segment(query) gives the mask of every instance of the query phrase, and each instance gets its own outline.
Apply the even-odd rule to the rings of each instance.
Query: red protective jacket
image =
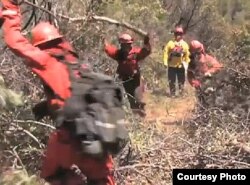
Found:
[[[20,26],[21,21],[20,10],[18,6],[11,4],[8,0],[3,0],[3,10],[13,10],[18,13],[15,15],[3,15],[4,19],[3,29],[4,33],[4,39],[9,48],[17,55],[25,59],[25,64],[30,67],[33,72],[39,76],[43,83],[50,87],[56,95],[63,99],[67,99],[70,95],[70,84],[68,72],[66,66],[60,62],[58,62],[55,58],[48,54],[48,51],[56,52],[60,52],[62,50],[58,48],[52,48],[47,51],[41,50],[37,47],[34,47],[21,33],[21,24]],[[54,107],[62,106],[64,102],[54,97],[48,97],[50,105]],[[72,49],[69,43],[65,42],[60,45],[65,48],[72,50]],[[72,61],[77,59],[73,56],[68,56],[67,59]]]
[[[117,72],[121,78],[124,78],[132,76],[136,73],[139,72],[139,67],[138,63],[147,57],[151,52],[151,47],[149,43],[148,43],[142,48],[137,47],[133,47],[129,53],[128,56],[123,56],[123,53],[115,46],[110,44],[106,44],[105,47],[105,51],[109,57],[110,57],[118,62],[118,65]]]
[[[4,39],[9,48],[17,55],[25,59],[24,61],[27,66],[30,67],[33,72],[38,75],[45,85],[49,86],[58,97],[48,94],[49,103],[52,107],[56,108],[63,106],[64,102],[59,98],[65,99],[69,98],[71,94],[70,89],[70,83],[68,71],[66,65],[58,61],[48,53],[59,54],[64,53],[62,50],[72,51],[72,48],[68,42],[63,42],[57,47],[47,47],[43,50],[33,46],[29,42],[21,33],[21,24],[20,26],[21,19],[19,7],[11,3],[7,0],[2,0],[3,8],[5,10],[9,10],[16,11],[16,14],[8,15],[3,15],[5,21],[3,25]],[[52,175],[61,167],[68,169],[74,164],[78,165],[83,173],[90,179],[96,179],[105,178],[110,182],[101,184],[102,185],[114,185],[113,180],[110,174],[110,169],[113,165],[111,158],[111,156],[108,156],[105,161],[100,162],[88,157],[79,154],[76,149],[75,142],[68,137],[68,133],[60,128],[60,130],[53,132],[49,140],[47,151],[41,174],[44,179]],[[67,61],[72,62],[77,59],[74,53],[70,52],[65,56]],[[67,138],[64,143],[60,142],[62,138]],[[72,183],[69,185],[76,185],[76,183]],[[73,181],[77,179],[72,178]]]
[[[213,74],[214,73],[220,70],[223,66],[223,65],[218,62],[215,58],[210,55],[206,54],[201,54],[201,55],[197,63],[194,64],[196,65],[192,65],[192,60],[188,68],[188,72],[187,75],[189,83],[194,87],[200,87],[201,83],[199,80],[199,78],[203,76],[207,73]]]

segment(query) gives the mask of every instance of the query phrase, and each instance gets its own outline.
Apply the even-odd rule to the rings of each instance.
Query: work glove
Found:
[[[168,64],[165,64],[163,61],[164,68],[167,69],[168,68]]]
[[[148,33],[144,38],[144,44],[149,44],[149,40],[150,40]]]
[[[196,88],[200,88],[201,86],[201,85],[200,81],[197,80],[193,80],[191,85]]]
[[[105,36],[101,35],[100,37],[103,44],[106,45],[107,44],[107,40],[106,40]]]
[[[206,77],[211,77],[213,75],[209,72],[207,72],[203,75]]]
[[[47,101],[43,101],[35,105],[32,109],[32,111],[35,117],[35,120],[39,121],[40,120],[44,118],[44,117],[49,115],[48,106],[48,105]]]
[[[8,10],[10,9],[6,10],[1,10],[0,8],[0,22],[3,23],[4,21],[4,17],[2,16],[7,16],[16,15],[17,13],[17,12],[13,10]]]

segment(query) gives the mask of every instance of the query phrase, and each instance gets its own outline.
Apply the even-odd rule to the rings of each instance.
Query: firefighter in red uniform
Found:
[[[142,116],[145,116],[144,108],[145,104],[142,100],[143,86],[141,79],[141,76],[139,66],[139,62],[143,60],[150,55],[151,51],[151,47],[148,36],[145,36],[144,41],[144,45],[142,48],[138,47],[132,47],[133,39],[130,35],[125,33],[119,37],[120,49],[110,44],[105,41],[105,51],[107,55],[118,62],[117,73],[119,77],[123,82],[124,89],[128,95],[128,99],[130,104],[130,106],[134,113],[138,113]]]
[[[54,26],[46,22],[41,22],[34,27],[31,32],[32,36],[31,43],[21,34],[21,15],[17,0],[2,0],[3,8],[2,22],[3,22],[4,39],[9,48],[17,55],[25,59],[25,64],[41,79],[47,90],[47,105],[50,111],[54,112],[64,105],[65,100],[71,96],[69,73],[65,64],[60,62],[56,58],[51,56],[51,53],[57,55],[57,54],[68,53],[64,56],[68,62],[74,63],[78,57],[69,43],[63,37]],[[99,185],[115,185],[111,171],[113,166],[112,157],[109,155],[105,158],[99,161],[83,155],[79,153],[76,141],[71,139],[66,129],[60,128],[52,133],[49,139],[47,151],[41,173],[42,177],[53,185],[78,185],[82,184],[82,178],[71,171],[71,172],[65,174],[65,169],[68,170],[77,165],[81,171],[87,178],[88,184]]]
[[[207,78],[209,78],[214,74],[220,71],[223,66],[215,58],[205,52],[205,50],[203,44],[196,40],[192,40],[190,44],[190,50],[191,56],[190,58],[191,60],[189,65],[187,74],[188,80],[192,87],[195,87],[197,96],[198,99],[200,104],[204,107],[206,104],[206,102],[204,98],[203,93],[201,89],[202,83],[202,79]]]
[[[222,64],[220,64],[217,60],[217,59],[206,53],[204,48],[203,44],[196,40],[192,40],[190,44],[191,61],[188,68],[188,80],[191,85],[196,88],[198,88],[201,86],[201,82],[200,79],[205,76],[209,77],[210,76],[217,72],[222,68]]]

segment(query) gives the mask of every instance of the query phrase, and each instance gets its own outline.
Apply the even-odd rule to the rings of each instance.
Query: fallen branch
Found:
[[[239,142],[235,140],[234,139],[231,143],[231,144],[240,149],[244,151],[245,152],[250,154],[250,147],[246,145],[243,143]]]
[[[31,133],[27,130],[15,124],[11,123],[9,124],[14,127],[15,127],[20,130],[27,134],[28,135],[37,143],[38,143],[38,144],[40,148],[44,148],[45,146],[45,145],[40,143],[38,139]]]
[[[245,162],[240,161],[236,161],[234,160],[230,163],[234,164],[238,164],[243,165],[250,167],[250,164]]]
[[[166,170],[172,170],[170,169],[169,168],[158,165],[152,164],[137,164],[133,165],[129,165],[120,167],[114,170],[117,171],[128,170],[128,169],[143,168],[148,167],[161,169]]]
[[[117,20],[109,18],[104,16],[100,16],[94,15],[82,17],[76,18],[69,17],[61,14],[54,14],[50,11],[44,8],[38,6],[26,0],[24,0],[24,4],[25,3],[36,8],[41,10],[47,13],[57,19],[57,17],[59,17],[63,19],[67,20],[71,22],[80,22],[88,20],[91,21],[96,21],[107,22],[111,24],[115,24],[115,25],[124,27],[133,31],[140,35],[144,36],[148,35],[148,33],[139,28],[136,27],[126,22],[117,21]]]
[[[17,152],[16,151],[17,146],[16,145],[13,149],[14,156],[15,156],[21,165],[25,173],[27,174],[27,172],[25,168],[25,166],[22,161]]]
[[[54,126],[40,122],[31,120],[12,120],[15,122],[19,123],[23,123],[34,124],[47,127],[54,130],[56,129]]]
[[[135,172],[142,176],[147,180],[149,184],[153,185],[154,184],[152,180],[146,175],[139,171],[140,170],[133,169]]]

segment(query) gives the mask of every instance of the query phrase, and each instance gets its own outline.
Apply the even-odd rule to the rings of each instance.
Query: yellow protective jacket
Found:
[[[183,40],[178,41],[180,42],[174,40],[170,40],[167,44],[164,49],[164,54],[163,59],[165,67],[166,66],[178,68],[181,68],[182,66],[182,62],[186,62],[188,64],[190,61],[190,55],[189,48],[188,44]]]

